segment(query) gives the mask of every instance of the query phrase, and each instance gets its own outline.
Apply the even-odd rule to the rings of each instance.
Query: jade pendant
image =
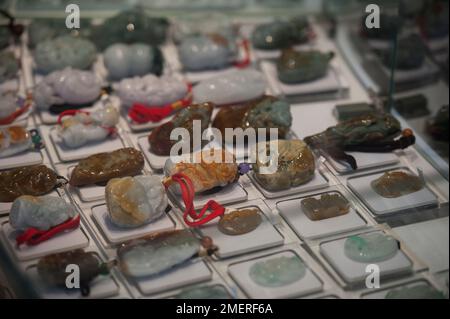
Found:
[[[218,224],[218,229],[223,233],[227,235],[240,235],[245,234],[251,232],[257,228],[261,224],[262,220],[261,216],[258,213],[258,209],[243,209],[241,210],[237,210],[223,216],[220,220]]]
[[[349,237],[345,242],[345,255],[352,260],[363,263],[381,262],[389,259],[396,255],[399,249],[399,244],[397,240],[390,236],[378,233],[371,233],[369,234],[365,234]]]
[[[343,215],[347,214],[349,212],[350,206],[349,202],[345,198],[339,194],[324,194],[318,199],[312,197],[301,200],[301,204],[302,210],[309,219],[313,221],[318,221]]]
[[[249,271],[250,278],[257,284],[264,287],[272,287],[270,288],[286,286],[293,283],[303,278],[306,273],[306,266],[298,256],[287,257],[283,256],[280,257],[258,262],[252,265]]]
[[[395,198],[410,194],[421,190],[424,186],[424,181],[418,176],[413,175],[400,171],[393,171],[391,172],[386,172],[380,177],[376,179],[371,182],[371,186],[375,191],[379,195],[386,198]]]

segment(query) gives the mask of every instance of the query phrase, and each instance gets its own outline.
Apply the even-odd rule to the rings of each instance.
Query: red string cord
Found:
[[[225,208],[214,200],[209,200],[198,213],[195,210],[193,204],[195,193],[193,184],[190,178],[184,174],[180,173],[175,173],[177,174],[172,175],[169,182],[163,183],[167,189],[170,185],[170,181],[172,181],[179,184],[181,191],[182,197],[185,207],[183,214],[183,219],[186,224],[191,227],[196,227],[207,223],[215,218],[220,216],[224,214]],[[209,210],[209,214],[205,214],[208,212]]]
[[[6,125],[10,124],[21,115],[23,114],[30,108],[31,104],[29,103],[25,103],[22,107],[17,110],[9,115],[9,116],[0,119],[0,125]]]
[[[244,57],[242,61],[238,61],[234,63],[234,66],[238,68],[247,68],[251,61],[250,54],[250,43],[248,39],[244,39],[241,44],[241,45],[244,50]]]
[[[53,227],[48,230],[44,231],[39,230],[35,228],[30,228],[28,229],[20,235],[16,237],[16,242],[18,246],[25,244],[33,246],[52,238],[54,236],[67,230],[78,228],[80,221],[80,214],[75,217],[70,219],[63,223]]]
[[[168,104],[161,106],[149,106],[144,104],[138,103],[134,103],[127,113],[131,120],[137,123],[142,124],[150,122],[158,122],[170,115],[173,111],[189,106],[192,102],[192,84],[187,83],[187,93],[186,97],[178,101]]]

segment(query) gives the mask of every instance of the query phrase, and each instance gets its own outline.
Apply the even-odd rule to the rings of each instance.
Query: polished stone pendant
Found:
[[[62,118],[61,124],[58,128],[57,132],[62,142],[67,148],[76,149],[88,144],[100,143],[112,135],[112,131],[115,131],[115,128],[119,121],[119,112],[115,107],[109,104],[88,114],[81,112],[69,117],[69,116]]]
[[[152,46],[145,44],[139,43],[128,45],[121,43],[110,45],[104,52],[104,63],[107,70],[109,79],[114,80],[119,80],[124,78],[128,78],[136,76],[143,76],[150,73],[160,76],[163,70],[164,59],[162,53],[158,47]]]
[[[188,230],[178,230],[161,233],[133,241],[124,245],[118,249],[118,263],[121,270],[127,275],[131,277],[138,278],[153,276],[170,269],[187,261],[196,256],[202,255],[201,250],[202,245],[207,251],[207,253],[211,253],[215,250],[210,239],[206,237],[201,240],[197,238]]]
[[[126,78],[112,85],[115,93],[120,98],[122,106],[129,108],[133,106],[133,104],[137,103],[152,107],[164,106],[175,102],[185,98],[188,93],[188,87],[183,79],[173,75],[163,75],[159,77],[152,74],[148,74],[141,77],[137,76],[130,78]]]
[[[34,165],[32,166],[27,166],[8,170],[0,171],[0,202],[12,202],[21,195],[28,195],[39,196],[47,194],[57,186],[58,186],[58,176],[53,170],[44,165]]]
[[[156,220],[164,214],[168,201],[164,186],[162,184],[160,178],[153,176],[137,176],[135,177],[114,178],[109,181],[105,189],[106,204],[107,204],[109,216],[113,224],[119,227],[131,228],[141,226],[147,224]]]
[[[223,233],[227,235],[240,235],[245,234],[251,232],[257,228],[261,223],[262,219],[257,209],[240,209],[242,210],[237,210],[222,216],[218,224],[218,229]]]
[[[146,11],[141,8],[133,8],[128,10],[122,11],[115,15],[107,19],[101,24],[93,26],[90,38],[94,41],[97,47],[103,50],[108,46],[115,43],[124,43],[128,44],[135,43],[145,43],[151,45],[161,45],[167,38],[168,29],[170,24],[167,18],[150,16]]]
[[[250,278],[257,284],[264,287],[272,288],[286,286],[302,279],[306,273],[306,266],[302,260],[297,256],[287,257],[283,256],[263,261],[257,262],[250,267],[249,274]]]
[[[213,285],[211,286],[204,286],[185,289],[173,297],[176,299],[231,299],[231,297],[227,291],[223,286],[219,285]]]
[[[200,121],[201,128],[201,132],[205,131],[209,126],[214,106],[212,103],[203,103],[199,104],[193,104],[178,111],[171,120],[153,129],[148,137],[151,152],[160,156],[169,156],[173,146],[181,141],[179,140],[170,138],[172,130],[184,128],[189,132],[189,136],[193,136],[194,125],[194,121]],[[193,141],[192,140],[190,144],[193,149]]]
[[[187,38],[183,39],[178,49],[180,60],[185,70],[192,71],[199,71],[215,69],[222,69],[228,66],[236,59],[237,49],[233,39],[217,34],[210,34],[208,35],[202,35],[188,36]]]
[[[350,204],[344,197],[339,194],[322,194],[320,198],[321,199],[311,198],[302,199],[301,204],[302,210],[307,217],[311,220],[316,221],[335,217],[347,214],[350,208]]]
[[[60,112],[68,109],[67,106],[72,109],[79,108],[79,104],[88,106],[100,97],[102,88],[100,80],[94,72],[69,68],[65,68],[51,73],[46,76],[34,87],[33,94],[33,98],[38,110],[49,110],[58,113],[58,108],[61,108]]]
[[[277,63],[278,75],[280,81],[289,84],[295,84],[313,81],[323,77],[327,74],[329,62],[334,56],[334,52],[322,53],[318,51],[296,51],[292,49],[288,49],[283,51],[281,56]]]
[[[267,142],[266,147],[261,143],[258,143],[257,147],[256,162],[253,166],[255,177],[264,188],[271,191],[278,191],[287,189],[307,183],[314,177],[315,171],[315,159],[309,147],[301,140],[278,140],[276,141]],[[265,172],[269,165],[273,165],[274,163],[278,164],[273,173]],[[265,152],[270,149],[271,153],[268,157]]]
[[[402,171],[392,171],[390,172],[385,172],[382,176],[371,182],[371,186],[375,191],[379,195],[386,198],[395,198],[410,194],[421,190],[425,186],[424,182],[422,178],[418,176],[412,175]]]
[[[295,17],[287,21],[276,21],[263,24],[256,27],[251,36],[251,40],[254,47],[261,50],[274,50],[281,49],[300,44],[306,43],[309,41],[311,30],[308,20],[303,17]]]
[[[195,103],[211,102],[220,105],[226,105],[245,102],[259,98],[265,93],[266,87],[266,81],[264,76],[261,72],[250,69],[245,70],[236,70],[228,71],[221,75],[199,82],[193,89],[193,98]]]
[[[196,194],[208,191],[218,187],[223,187],[236,182],[239,178],[239,168],[234,155],[223,149],[210,149],[197,152],[190,154],[185,154],[187,160],[175,161],[171,158],[166,159],[164,170],[165,177],[169,177],[179,173],[186,175],[191,181]],[[174,185],[170,188],[178,194],[182,194],[179,185]]]
[[[11,126],[4,128],[0,128],[0,158],[5,158],[25,151],[32,148],[33,144],[32,136],[29,131],[24,128],[20,126]]]
[[[346,256],[351,259],[358,262],[364,263],[381,262],[389,259],[396,255],[399,250],[399,243],[397,240],[390,236],[378,233],[371,233],[369,234],[364,234],[350,237],[346,239],[344,251]]]
[[[34,53],[34,57],[38,71],[45,74],[68,67],[84,70],[89,68],[96,58],[97,54],[95,45],[90,40],[69,36],[62,36],[39,43],[36,48]]]
[[[91,252],[84,252],[82,249],[77,250],[53,254],[44,257],[40,259],[37,265],[37,270],[38,274],[45,283],[66,289],[66,284],[69,273],[67,271],[67,265],[77,265],[79,268],[80,289],[83,296],[89,295],[89,284],[99,275],[109,273],[109,267],[107,264],[103,264],[95,253]]]
[[[141,151],[135,149],[130,147],[126,147],[110,152],[100,153],[92,155],[80,161],[77,166],[73,169],[69,182],[70,185],[78,187],[80,186],[104,183],[108,182],[110,179],[129,176],[134,176],[140,174],[144,166],[144,157]]]
[[[49,195],[38,197],[27,195],[22,195],[15,200],[12,205],[9,217],[10,223],[13,228],[19,230],[26,230],[30,228],[33,228],[44,231],[61,224],[77,215],[76,208],[71,204],[66,202],[63,198]]]
[[[403,149],[415,143],[415,137],[412,129],[406,129],[402,130],[400,122],[390,114],[386,113],[371,113],[346,120],[341,122],[334,126],[328,128],[322,132],[311,136],[305,137],[304,141],[310,146],[333,158],[334,160],[345,163],[353,169],[357,169],[358,166],[354,157],[346,152],[389,152],[399,149]]]
[[[291,105],[285,101],[269,95],[264,95],[262,98],[242,104],[221,108],[215,117],[212,126],[219,129],[227,143],[232,143],[234,136],[240,136],[237,133],[231,137],[227,137],[226,130],[230,128],[235,129],[241,129],[244,131],[249,128],[255,129],[264,128],[274,128],[278,129],[278,137],[282,139],[286,138],[291,127],[292,123]]]
[[[433,287],[426,284],[420,284],[412,287],[406,287],[408,286],[397,288],[398,289],[393,289],[388,292],[385,297],[387,299],[444,299],[445,297],[442,292],[438,291]]]

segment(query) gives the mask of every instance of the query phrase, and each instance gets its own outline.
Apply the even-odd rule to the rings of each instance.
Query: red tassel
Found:
[[[183,213],[183,219],[186,224],[191,227],[196,227],[207,223],[215,218],[220,216],[224,214],[225,208],[214,200],[209,200],[201,210],[198,214],[193,207],[193,202],[195,194],[193,184],[189,177],[181,173],[178,173],[171,176],[171,181],[178,183],[180,186],[182,194],[182,198],[185,206],[185,209]],[[165,185],[166,189],[171,185],[168,181]],[[209,211],[209,214],[205,215],[208,211]]]
[[[162,106],[149,106],[142,104],[138,103],[134,103],[128,112],[128,116],[135,122],[141,124],[152,122],[158,122],[172,114],[174,110],[180,109],[186,107],[190,105],[192,101],[192,85],[187,83],[188,87],[188,92],[187,96],[183,99],[173,103]]]
[[[75,217],[70,219],[63,223],[53,227],[48,230],[44,231],[39,230],[35,228],[30,228],[16,238],[16,242],[18,246],[26,243],[27,245],[32,246],[36,245],[53,237],[58,234],[63,232],[67,230],[78,228],[80,221],[80,214]]]

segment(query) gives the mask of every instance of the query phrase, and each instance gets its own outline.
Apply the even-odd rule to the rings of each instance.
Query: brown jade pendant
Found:
[[[350,206],[349,202],[345,198],[338,194],[323,194],[320,199],[312,198],[306,198],[301,201],[301,206],[304,213],[310,220],[314,221],[318,221],[343,215],[347,214],[349,212]]]
[[[101,153],[89,156],[85,159],[81,160],[72,172],[69,182],[71,186],[81,186],[101,183],[105,183],[111,179],[115,178],[138,175],[142,170],[144,166],[144,158],[142,152],[133,148],[123,148],[107,153]]]
[[[218,229],[224,234],[233,236],[245,234],[251,232],[257,228],[261,223],[262,219],[257,209],[241,209],[222,216],[218,224]]]
[[[13,169],[0,172],[0,202],[12,202],[21,195],[27,195],[40,196],[48,193],[56,187],[58,183],[58,176],[53,170],[43,165],[33,165],[35,166],[30,166]]]
[[[377,179],[372,181],[371,185],[375,192],[381,196],[387,198],[395,198],[406,195],[416,192],[420,190],[424,187],[424,181],[420,177],[409,174],[405,172],[399,171],[394,171],[390,172],[387,172]]]

